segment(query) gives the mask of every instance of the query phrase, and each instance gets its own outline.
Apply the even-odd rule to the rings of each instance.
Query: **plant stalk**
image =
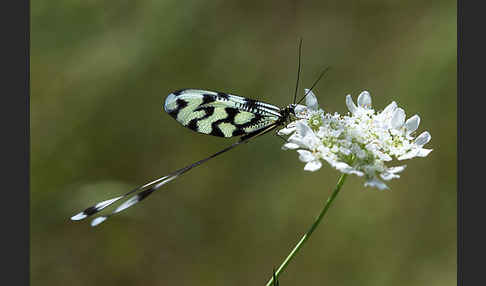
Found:
[[[298,251],[300,250],[304,243],[308,240],[323,218],[329,208],[333,202],[340,190],[348,174],[341,174],[335,187],[332,193],[329,197],[320,213],[311,226],[308,231],[304,234],[300,240],[286,258],[282,263],[274,274],[267,283],[266,286],[272,286],[274,281],[274,277],[278,279],[279,274],[284,271],[288,264],[293,258]]]

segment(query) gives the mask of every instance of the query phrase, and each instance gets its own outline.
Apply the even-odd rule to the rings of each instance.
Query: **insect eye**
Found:
[[[294,104],[292,104],[290,110],[290,111],[294,116],[295,114],[295,109],[296,105]]]

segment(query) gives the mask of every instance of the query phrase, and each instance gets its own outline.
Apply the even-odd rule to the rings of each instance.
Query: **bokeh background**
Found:
[[[428,157],[410,160],[401,178],[388,183],[392,190],[382,192],[364,187],[362,178],[350,176],[325,220],[280,278],[280,285],[456,285],[456,1],[126,1],[52,0],[31,2],[31,284],[37,285],[263,285],[315,218],[336,182],[339,173],[327,165],[315,173],[305,172],[296,152],[281,150],[282,141],[274,135],[264,136],[211,161],[167,185],[163,191],[95,229],[84,223],[70,221],[69,217],[95,202],[109,198],[215,152],[235,141],[197,134],[181,126],[162,110],[163,101],[171,91],[189,87],[228,92],[284,106],[290,103],[296,78],[298,38],[303,37],[303,86],[309,87],[323,67],[331,66],[331,70],[314,90],[325,111],[345,113],[345,94],[352,94],[355,99],[362,90],[370,91],[375,109],[381,109],[394,99],[410,115],[419,114],[422,120],[419,132],[427,130],[433,135],[428,147],[435,149]]]

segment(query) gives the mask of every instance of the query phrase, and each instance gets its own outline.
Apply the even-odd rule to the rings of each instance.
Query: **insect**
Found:
[[[155,180],[134,189],[120,196],[100,202],[71,217],[71,220],[82,220],[95,214],[118,201],[129,198],[109,214],[92,219],[91,226],[97,226],[111,216],[124,210],[143,200],[162,186],[171,181],[195,167],[252,139],[272,131],[289,123],[295,116],[295,108],[313,88],[329,68],[324,69],[307,93],[296,103],[296,98],[301,67],[301,52],[302,40],[299,45],[299,60],[297,80],[293,103],[283,108],[278,107],[264,102],[230,94],[196,89],[184,89],[168,94],[164,104],[164,110],[184,126],[199,133],[222,137],[240,137],[238,141],[212,155]]]

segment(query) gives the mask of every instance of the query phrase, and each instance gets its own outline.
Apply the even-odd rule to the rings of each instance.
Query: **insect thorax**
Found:
[[[296,104],[291,104],[287,106],[280,111],[281,116],[280,120],[280,124],[282,125],[286,125],[290,123],[294,119],[295,115],[295,110]]]

